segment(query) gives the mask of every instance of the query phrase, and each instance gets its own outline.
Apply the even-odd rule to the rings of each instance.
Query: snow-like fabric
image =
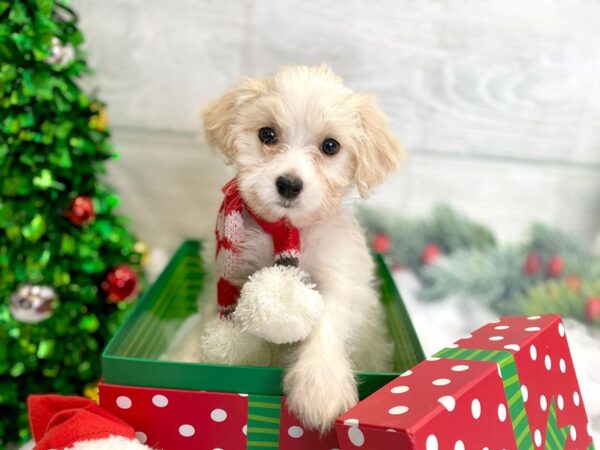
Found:
[[[223,187],[224,199],[219,210],[215,232],[216,240],[216,255],[218,275],[217,292],[219,309],[222,317],[226,317],[235,309],[240,293],[240,287],[232,283],[235,268],[239,260],[240,248],[243,239],[244,225],[243,215],[246,211],[265,232],[271,236],[273,243],[275,264],[291,266],[298,266],[298,258],[300,250],[300,235],[299,230],[289,223],[287,219],[283,218],[275,222],[269,222],[256,215],[245,203],[239,191],[237,180],[234,178]]]

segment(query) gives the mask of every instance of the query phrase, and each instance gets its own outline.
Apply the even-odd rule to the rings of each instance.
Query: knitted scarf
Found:
[[[219,278],[217,284],[217,294],[219,309],[222,317],[228,316],[235,308],[240,292],[240,287],[233,284],[232,279],[235,273],[235,268],[239,260],[244,231],[244,221],[243,217],[245,212],[272,238],[275,264],[297,266],[300,249],[300,235],[298,229],[294,227],[284,218],[274,222],[268,222],[259,217],[246,205],[241,196],[238,187],[237,180],[234,178],[223,187],[224,198],[218,214],[215,232],[217,246],[216,251],[217,270]]]

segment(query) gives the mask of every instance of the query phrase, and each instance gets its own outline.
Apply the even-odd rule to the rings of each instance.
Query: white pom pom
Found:
[[[200,344],[200,358],[202,362],[219,364],[238,365],[269,366],[272,358],[270,347],[268,343],[258,337],[246,332],[242,331],[240,326],[235,324],[230,320],[223,319],[217,317],[207,322]]]
[[[68,448],[67,450],[150,450],[150,448],[136,440],[129,439],[122,436],[110,436],[110,437],[101,439],[80,441],[76,442],[73,446]]]
[[[307,282],[308,275],[296,267],[282,266],[277,265],[264,268],[253,274],[243,286],[236,308],[232,315],[233,320],[241,324],[242,329],[273,343],[280,344],[296,342],[306,338],[318,320],[323,308],[323,303],[320,293],[315,290],[315,286]]]

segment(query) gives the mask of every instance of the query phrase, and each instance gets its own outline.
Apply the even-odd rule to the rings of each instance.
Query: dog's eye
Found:
[[[327,138],[322,142],[321,147],[321,151],[326,155],[330,156],[334,155],[339,152],[340,148],[340,145],[335,139],[331,138]]]
[[[275,130],[269,127],[264,127],[259,130],[258,134],[259,138],[264,144],[269,145],[275,144],[277,141],[277,136]]]

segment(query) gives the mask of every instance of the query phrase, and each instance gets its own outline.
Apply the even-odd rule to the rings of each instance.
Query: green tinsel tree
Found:
[[[136,270],[140,261],[135,239],[127,229],[125,221],[112,212],[119,200],[98,180],[106,160],[114,156],[108,139],[102,103],[82,91],[77,82],[89,70],[80,48],[83,38],[77,27],[77,16],[64,2],[56,0],[12,0],[0,2],[0,449],[12,441],[22,441],[29,436],[25,398],[33,392],[81,393],[86,383],[97,381],[100,375],[99,353],[117,326],[128,300],[136,296],[137,282]]]

